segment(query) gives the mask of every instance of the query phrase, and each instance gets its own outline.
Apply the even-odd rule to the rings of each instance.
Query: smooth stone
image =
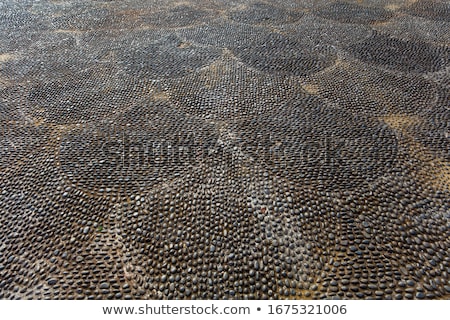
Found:
[[[422,292],[417,292],[416,294],[416,298],[419,299],[424,299],[425,298],[425,294]]]
[[[108,284],[110,283],[104,282],[100,284],[100,289],[109,289],[110,285]]]
[[[407,280],[407,282],[406,282],[408,286],[412,286],[411,287],[415,285],[415,281],[410,279],[411,280]]]
[[[49,285],[55,285],[57,282],[57,280],[53,278],[51,278],[47,281]]]

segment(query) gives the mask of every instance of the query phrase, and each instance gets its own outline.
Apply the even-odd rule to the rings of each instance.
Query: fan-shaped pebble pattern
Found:
[[[406,72],[414,72],[418,73],[429,72],[435,72],[449,64],[449,49],[444,47],[436,46],[420,41],[411,41],[398,39],[384,34],[376,34],[370,38],[360,43],[350,46],[349,50],[357,58],[363,61],[391,69]]]
[[[319,16],[328,19],[344,23],[371,24],[388,20],[392,17],[392,14],[388,11],[382,8],[371,7],[367,7],[356,4],[343,2],[338,2],[319,8],[314,12]]]
[[[255,3],[242,10],[236,10],[230,14],[230,18],[234,21],[242,23],[257,24],[266,24],[273,25],[289,23],[293,23],[299,20],[303,16],[303,12],[299,11],[290,11],[278,8],[269,4],[263,3]]]
[[[0,1],[0,299],[449,299],[449,272],[450,263],[448,222],[450,217],[449,74],[448,7],[445,1],[433,0],[414,1],[244,0],[187,1],[169,0],[75,1]]]

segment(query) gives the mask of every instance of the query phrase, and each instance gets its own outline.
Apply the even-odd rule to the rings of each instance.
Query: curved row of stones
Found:
[[[0,16],[0,83],[0,297],[4,299],[317,299],[416,299],[449,297],[449,217],[449,44],[444,31],[449,26],[446,2],[426,0],[403,6],[400,1],[372,2],[285,1],[281,3],[270,1],[211,1],[181,5],[174,1],[155,1],[155,6],[147,9],[145,1],[117,1],[49,2],[4,2]],[[424,33],[412,38],[415,26],[437,30],[431,38]]]

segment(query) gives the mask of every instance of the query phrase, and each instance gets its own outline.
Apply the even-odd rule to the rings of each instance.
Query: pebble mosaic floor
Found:
[[[187,1],[163,0],[58,1],[6,0],[0,2],[0,299],[448,299],[450,295],[450,1],[429,0],[367,0],[351,1],[307,0],[262,1],[210,0]]]

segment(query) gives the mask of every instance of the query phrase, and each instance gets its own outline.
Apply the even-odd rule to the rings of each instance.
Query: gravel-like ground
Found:
[[[22,1],[4,0],[0,2],[0,299],[450,299],[450,2],[438,0],[360,0],[356,1],[300,0],[268,1],[206,0],[188,1],[162,0]]]

